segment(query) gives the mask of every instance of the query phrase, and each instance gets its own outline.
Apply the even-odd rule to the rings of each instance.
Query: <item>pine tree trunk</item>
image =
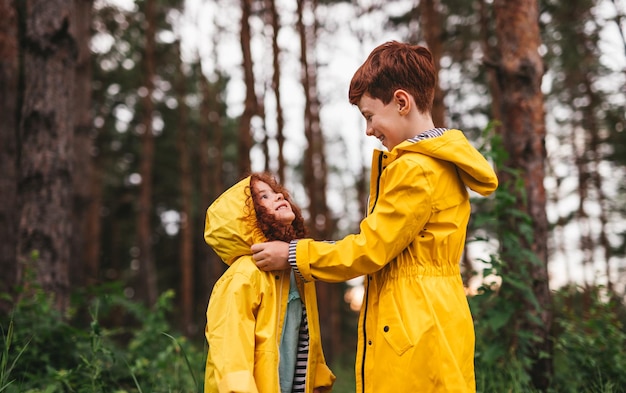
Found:
[[[141,139],[140,173],[141,177],[140,194],[138,204],[137,240],[139,249],[139,261],[138,278],[139,299],[152,306],[157,301],[157,286],[156,271],[152,248],[152,229],[151,225],[154,153],[153,116],[154,106],[152,95],[154,90],[155,64],[155,37],[156,25],[155,14],[156,0],[146,0],[145,6],[146,28],[143,64],[145,68],[145,79],[144,86],[146,90],[143,100],[143,133]]]
[[[189,126],[188,115],[188,108],[186,102],[186,76],[182,69],[182,63],[179,55],[177,90],[179,118],[177,129],[177,138],[176,142],[179,159],[180,183],[180,212],[181,216],[180,227],[179,261],[181,270],[181,279],[179,292],[182,314],[182,323],[183,331],[190,335],[193,331],[193,294],[194,290],[193,279],[194,264],[193,259],[193,242],[194,230],[192,210],[192,178],[190,166],[190,162],[188,130]]]
[[[16,249],[18,222],[17,199],[17,166],[18,148],[17,143],[18,108],[20,97],[18,86],[19,74],[18,18],[13,0],[0,0],[0,13],[2,21],[0,25],[0,111],[3,115],[0,124],[0,185],[0,240],[0,270],[3,278],[0,282],[0,293],[12,293],[18,277],[18,265],[16,261]],[[9,311],[10,304],[4,300],[0,299],[0,312]]]
[[[440,69],[440,63],[443,51],[443,41],[441,17],[440,10],[441,6],[438,0],[424,0],[419,2],[420,19],[424,32],[424,37],[428,47],[432,54],[436,72],[439,73]],[[432,111],[432,117],[435,127],[445,127],[445,115],[444,94],[438,82],[435,87],[435,93]]]
[[[204,213],[208,207],[224,190],[223,171],[222,166],[223,162],[222,121],[222,104],[218,99],[219,95],[217,91],[220,87],[210,85],[205,76],[201,76],[202,106],[201,127],[198,144],[201,166],[200,186],[201,204],[198,210]],[[208,299],[213,286],[224,271],[226,266],[203,240],[201,249],[202,261],[205,261],[199,266],[203,271],[202,276],[206,278],[201,282],[204,298]],[[204,233],[205,215],[203,213],[198,221]]]
[[[72,19],[72,0],[35,0],[26,3],[24,47],[24,97],[20,130],[20,153],[18,191],[18,198],[21,203],[21,212],[18,234],[18,261],[35,268],[37,280],[41,287],[53,297],[55,306],[60,310],[65,310],[69,304],[69,263],[73,233],[71,224],[73,195],[72,186],[74,151],[73,95],[76,58],[76,42],[69,29]]]
[[[75,229],[72,247],[72,257],[70,261],[70,283],[80,286],[96,283],[99,269],[98,260],[88,259],[94,253],[88,249],[88,245],[98,244],[93,237],[94,233],[88,231],[94,229],[91,225],[89,213],[94,202],[92,194],[93,158],[93,131],[91,111],[91,81],[92,83],[90,40],[90,28],[93,0],[74,0],[75,13],[72,22],[72,31],[77,40],[78,56],[76,66],[76,74],[73,109],[75,121],[74,126],[74,169],[73,174],[74,196],[73,225]]]
[[[252,0],[241,0],[242,8],[241,31],[240,40],[243,57],[243,61],[244,79],[246,87],[246,94],[244,106],[244,111],[240,118],[239,129],[238,148],[239,178],[244,176],[251,170],[250,153],[252,146],[251,121],[253,116],[257,113],[257,99],[255,91],[255,80],[253,70],[253,64],[251,50],[251,33],[249,21],[251,12]]]
[[[316,33],[316,25],[309,29],[304,23],[303,18],[305,8],[309,3],[314,15],[317,6],[316,1],[298,1],[297,14],[297,28],[300,39],[302,78],[302,83],[305,97],[304,120],[304,130],[308,146],[305,151],[303,164],[304,176],[304,186],[309,197],[309,229],[313,238],[322,239],[329,239],[333,228],[327,204],[326,195],[327,168],[324,152],[324,142],[319,114],[320,105],[317,93],[317,76],[313,58]],[[331,363],[341,347],[341,303],[343,299],[340,285],[318,282],[317,287],[321,333],[327,361]]]
[[[534,315],[543,322],[540,326],[528,318],[521,321],[522,329],[533,333],[538,340],[531,352],[532,362],[530,373],[534,386],[541,391],[547,389],[552,375],[552,346],[549,335],[552,321],[551,300],[547,267],[547,249],[548,227],[546,212],[546,196],[543,184],[546,153],[544,144],[545,130],[542,90],[543,64],[538,51],[540,40],[538,21],[538,5],[536,0],[494,0],[494,14],[496,22],[496,34],[498,41],[499,63],[496,69],[502,119],[502,140],[509,157],[506,166],[520,170],[523,181],[525,198],[511,185],[510,192],[517,195],[517,207],[531,218],[535,236],[530,245],[520,234],[521,247],[531,251],[542,263],[536,264],[529,260],[517,262],[526,263],[532,279],[531,289],[541,306],[539,313],[531,302],[523,301],[525,310],[520,315]],[[502,171],[499,175],[503,185],[509,184],[510,175]],[[517,219],[513,218],[508,221],[512,232],[518,227]]]
[[[278,152],[277,159],[278,163],[277,176],[280,182],[285,182],[285,168],[284,147],[285,137],[283,131],[285,123],[283,105],[280,92],[281,71],[279,57],[280,59],[280,49],[278,45],[278,36],[280,25],[279,16],[276,7],[275,0],[266,0],[266,6],[268,11],[270,24],[272,27],[272,52],[273,66],[272,87],[276,101],[276,123],[277,127],[276,134],[276,138],[278,146]]]
[[[300,39],[300,57],[302,72],[302,83],[305,97],[304,120],[304,131],[308,146],[305,151],[303,167],[304,175],[304,186],[307,190],[309,198],[309,204],[308,209],[310,217],[309,227],[312,237],[320,239],[327,239],[331,234],[332,225],[329,214],[326,197],[327,166],[324,153],[324,140],[321,128],[319,99],[317,95],[317,77],[314,59],[310,59],[313,54],[315,31],[309,32],[303,21],[304,8],[309,1],[298,2],[298,10],[297,27]],[[313,10],[315,10],[315,4],[312,4]]]
[[[480,43],[484,56],[483,63],[487,65],[486,71],[487,75],[487,81],[491,95],[491,116],[492,120],[501,121],[501,104],[500,91],[497,84],[497,80],[496,67],[492,67],[497,56],[497,48],[490,41],[490,37],[492,37],[493,33],[490,28],[489,19],[490,21],[489,8],[487,5],[487,0],[478,0],[480,23]],[[496,125],[496,129],[500,132],[500,126]]]

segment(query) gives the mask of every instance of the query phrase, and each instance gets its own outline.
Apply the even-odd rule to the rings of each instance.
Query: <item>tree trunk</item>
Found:
[[[312,64],[316,61],[309,59],[309,55],[314,53],[314,41],[316,25],[308,28],[304,23],[303,18],[305,5],[310,4],[314,15],[317,5],[315,1],[298,1],[297,14],[297,28],[300,39],[302,82],[305,97],[304,120],[304,130],[308,146],[305,151],[303,164],[304,178],[304,186],[309,197],[309,229],[313,238],[322,239],[328,239],[331,235],[332,225],[326,198],[327,168],[324,153],[324,141],[320,123],[319,110],[320,106],[317,94],[317,80],[316,67]],[[331,363],[341,347],[341,310],[340,306],[343,299],[340,285],[318,282],[317,287],[321,333],[327,361]]]
[[[317,86],[316,67],[311,64],[315,62],[308,57],[313,53],[315,32],[309,33],[303,21],[304,8],[309,1],[298,2],[297,27],[300,39],[300,57],[302,72],[302,83],[305,97],[304,120],[304,131],[308,146],[305,151],[303,167],[304,175],[304,186],[307,191],[309,198],[310,231],[313,238],[324,239],[329,238],[331,225],[326,198],[326,190],[327,168],[324,153],[324,141],[320,123],[319,111],[320,107],[319,100],[317,96]],[[313,13],[316,6],[313,4]]]
[[[156,0],[146,0],[145,7],[146,27],[143,63],[145,70],[145,94],[143,98],[143,131],[141,143],[140,173],[141,177],[140,194],[138,204],[137,240],[139,249],[139,260],[138,279],[139,298],[151,306],[157,301],[157,284],[156,271],[152,249],[152,229],[151,225],[152,205],[152,189],[154,157],[153,113],[154,107],[152,96],[154,90],[155,64],[155,38],[156,22],[155,12]]]
[[[193,333],[193,294],[194,290],[193,279],[194,264],[193,259],[193,241],[194,231],[192,207],[192,176],[190,166],[190,162],[188,130],[189,124],[188,117],[188,108],[186,102],[186,83],[187,77],[182,68],[182,62],[179,55],[177,91],[179,118],[177,129],[176,145],[179,158],[180,184],[180,213],[181,217],[180,228],[179,260],[181,271],[181,279],[179,292],[182,314],[182,323],[183,331],[188,334]]]
[[[501,121],[502,117],[500,110],[501,108],[501,104],[500,91],[497,84],[497,80],[496,67],[491,66],[495,63],[495,58],[498,56],[496,47],[489,41],[493,33],[490,28],[489,19],[490,21],[489,8],[486,2],[488,0],[479,0],[478,2],[480,21],[480,42],[484,57],[482,62],[487,66],[486,70],[487,76],[487,82],[491,95],[491,116],[492,120]],[[500,131],[500,126],[496,124],[496,129],[499,134]]]
[[[18,18],[14,0],[0,0],[0,14],[2,18],[0,25],[0,111],[3,115],[0,124],[0,173],[0,234],[0,268],[3,278],[0,282],[0,293],[12,294],[18,275],[18,265],[16,261],[16,249],[18,222],[19,213],[16,208],[17,204],[17,170],[18,144],[17,126],[19,122],[18,111],[21,96],[19,92],[18,83],[20,79],[19,68]],[[10,308],[10,304],[0,298],[0,312],[7,312]]]
[[[199,140],[200,160],[202,169],[200,179],[201,205],[198,210],[205,212],[208,207],[224,190],[223,172],[222,163],[223,165],[222,110],[218,92],[221,88],[220,84],[213,85],[209,83],[205,76],[201,76],[202,104],[202,120]],[[205,291],[204,298],[208,299],[214,284],[224,271],[226,266],[203,240],[202,254],[204,263],[200,267],[207,270],[203,276],[207,279],[201,284]],[[203,213],[200,221],[203,234],[205,221],[205,216]]]
[[[242,0],[242,8],[241,31],[240,39],[243,58],[243,63],[244,79],[246,87],[246,94],[244,106],[244,111],[240,118],[239,127],[238,149],[239,177],[246,175],[251,170],[250,151],[252,146],[251,123],[252,118],[257,112],[257,99],[255,91],[255,82],[251,50],[251,33],[249,21],[251,13],[252,0]]]
[[[539,390],[547,390],[552,374],[552,347],[549,335],[552,321],[551,298],[548,282],[547,253],[548,224],[546,213],[546,198],[544,186],[544,162],[546,155],[544,143],[545,133],[543,102],[541,83],[543,72],[543,63],[538,51],[540,40],[538,21],[538,5],[536,0],[494,0],[494,10],[499,57],[496,70],[502,117],[502,140],[509,157],[505,166],[520,170],[523,182],[525,197],[518,192],[512,183],[510,174],[504,171],[499,174],[503,185],[510,186],[509,192],[517,196],[517,207],[531,218],[535,237],[529,242],[524,236],[520,236],[521,246],[534,254],[541,263],[536,264],[528,260],[520,260],[515,263],[526,263],[531,276],[531,288],[541,307],[539,311],[528,301],[524,301],[522,315],[535,315],[542,323],[538,325],[528,317],[521,321],[522,330],[531,331],[538,341],[531,350],[532,365],[529,371],[534,385]],[[511,218],[507,223],[512,231],[519,225],[518,218]]]
[[[75,13],[72,22],[72,31],[77,40],[78,56],[76,66],[76,76],[73,101],[73,110],[75,118],[74,129],[74,150],[75,156],[73,176],[74,194],[73,225],[75,229],[72,246],[72,256],[70,260],[70,282],[79,286],[89,285],[97,282],[99,268],[98,259],[88,259],[94,253],[87,246],[94,244],[94,233],[88,232],[93,229],[89,214],[92,210],[94,199],[92,194],[93,161],[92,157],[93,149],[93,131],[91,109],[91,82],[92,82],[90,41],[91,35],[90,28],[93,0],[74,0]]]
[[[278,146],[278,150],[277,161],[278,161],[277,176],[280,182],[285,182],[285,160],[283,151],[284,147],[285,137],[283,132],[285,121],[284,122],[283,105],[281,98],[280,89],[281,70],[280,67],[280,49],[278,45],[278,36],[280,25],[279,16],[276,7],[275,0],[266,0],[266,6],[268,10],[270,24],[272,27],[272,52],[273,66],[272,87],[276,101],[276,138]]]
[[[441,17],[440,11],[441,7],[438,0],[423,0],[419,2],[420,18],[424,33],[424,37],[428,47],[432,54],[436,72],[439,73],[441,67],[440,63],[443,51],[443,39]],[[435,92],[432,113],[432,117],[435,127],[445,127],[445,116],[444,93],[438,82],[435,87]]]
[[[72,114],[76,57],[76,42],[69,29],[72,19],[72,0],[34,0],[26,3],[24,47],[24,97],[20,129],[20,141],[18,195],[21,205],[18,235],[18,262],[34,266],[38,284],[53,297],[56,309],[65,310],[69,304],[69,261],[71,254],[72,234],[72,164],[74,159],[73,142],[74,127]]]

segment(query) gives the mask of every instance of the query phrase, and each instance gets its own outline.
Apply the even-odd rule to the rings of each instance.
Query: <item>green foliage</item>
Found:
[[[511,183],[500,187],[495,196],[495,203],[485,206],[490,200],[477,200],[478,208],[469,231],[486,226],[494,233],[498,233],[499,250],[481,261],[485,269],[481,271],[483,279],[478,295],[469,299],[475,320],[476,340],[476,376],[478,392],[535,392],[528,369],[537,356],[531,352],[538,339],[533,335],[532,326],[540,326],[542,322],[538,316],[543,309],[532,291],[532,283],[529,268],[540,262],[534,254],[522,247],[522,243],[532,244],[533,232],[529,218],[515,206],[522,185],[514,171],[509,171]],[[554,313],[551,337],[554,347],[553,361],[554,373],[549,392],[567,393],[574,392],[624,392],[626,385],[626,351],[625,307],[622,299],[602,288],[587,288],[583,290],[573,287],[554,292],[551,306]],[[507,155],[502,149],[497,136],[484,138],[491,142],[491,149],[486,153],[501,170]],[[507,225],[498,225],[501,221],[513,219],[516,223],[515,232]],[[485,241],[490,240],[483,235],[475,237],[469,241]],[[540,352],[538,356],[552,356]],[[489,135],[490,127],[484,132]],[[531,322],[524,326],[523,321]]]
[[[477,219],[473,222],[491,222],[493,231],[498,234],[499,252],[481,260],[484,267],[482,271],[483,283],[478,289],[478,295],[470,298],[470,306],[474,315],[477,339],[476,350],[476,365],[478,370],[498,370],[504,364],[512,365],[505,380],[514,381],[513,386],[530,383],[527,371],[533,360],[532,356],[537,340],[528,327],[533,325],[540,326],[542,322],[536,316],[543,310],[532,290],[532,277],[530,269],[541,262],[524,244],[532,244],[533,234],[532,222],[529,216],[518,208],[520,198],[525,198],[522,180],[518,172],[504,165],[507,155],[498,136],[492,135],[493,123],[484,132],[484,139],[490,142],[490,149],[483,153],[492,159],[501,173],[506,173],[509,180],[501,183],[495,194],[495,199],[489,210],[481,210],[475,213]],[[493,383],[498,380],[491,377],[478,380]],[[469,241],[484,241],[482,237]],[[533,312],[526,311],[530,305]]]
[[[333,393],[351,393],[355,392],[356,387],[354,363],[354,354],[347,353],[341,356],[332,363],[331,369],[337,378],[333,387]]]
[[[165,319],[173,298],[173,292],[166,292],[160,297],[157,305],[151,310],[129,301],[118,294],[107,294],[90,302],[91,323],[82,328],[79,318],[67,319],[55,312],[52,306],[52,300],[36,287],[24,294],[16,304],[11,315],[2,315],[0,320],[3,332],[4,348],[0,362],[0,392],[171,392],[202,392],[199,375],[203,375],[205,356],[203,349],[193,345],[184,337],[167,333],[171,329]],[[129,329],[108,328],[102,324],[104,320],[127,314],[136,320],[128,320]],[[103,310],[111,311],[111,315],[99,315]],[[86,298],[79,298],[82,302],[87,303]]]
[[[167,317],[172,310],[173,292],[164,292],[155,307],[148,309],[123,297],[119,286],[113,285],[99,288],[91,302],[87,296],[75,297],[75,310],[88,307],[90,323],[83,324],[75,311],[70,319],[54,311],[52,299],[37,288],[29,288],[15,305],[11,315],[0,315],[0,324],[4,347],[0,360],[0,393],[89,392],[201,392],[206,350],[205,344],[195,344],[183,337],[170,333]],[[555,318],[552,335],[555,345],[555,373],[552,386],[548,393],[592,392],[623,393],[626,379],[623,371],[626,367],[626,309],[623,302],[615,299],[602,288],[579,289],[571,286],[554,293]],[[474,312],[482,316],[476,320],[476,376],[478,392],[492,392],[535,393],[526,370],[529,359],[510,346],[505,345],[510,337],[502,338],[511,322],[516,318],[516,306],[494,286],[485,284],[485,293],[471,300]],[[337,377],[334,393],[354,392],[353,354],[344,354],[331,366]],[[498,269],[499,258],[495,255],[489,259]],[[518,333],[518,340],[533,340]],[[118,317],[117,325],[111,322]]]
[[[564,288],[554,294],[556,308],[554,332],[555,336],[555,372],[554,387],[556,391],[565,393],[574,392],[601,391],[626,392],[626,350],[626,328],[624,322],[624,313],[626,309],[622,301],[607,296],[606,290],[601,287],[579,289],[573,286]]]

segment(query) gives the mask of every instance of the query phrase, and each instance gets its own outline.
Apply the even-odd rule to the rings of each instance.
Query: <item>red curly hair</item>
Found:
[[[303,238],[307,236],[307,232],[302,214],[300,209],[293,201],[288,191],[275,178],[272,174],[265,172],[260,172],[251,174],[250,185],[250,197],[255,210],[257,220],[259,228],[269,241],[278,240],[288,242],[292,240]],[[270,212],[260,204],[259,197],[252,186],[255,181],[261,181],[269,185],[272,190],[277,193],[281,193],[291,206],[295,218],[290,225],[286,225],[276,220]]]

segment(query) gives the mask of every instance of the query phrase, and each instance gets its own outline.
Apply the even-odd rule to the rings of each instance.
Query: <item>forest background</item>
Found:
[[[624,173],[626,162],[626,5],[623,0],[422,0],[418,1],[224,0],[0,0],[0,245],[0,319],[4,342],[0,367],[0,392],[202,391],[205,309],[213,284],[226,267],[203,242],[204,211],[215,197],[250,170],[272,170],[290,189],[305,212],[313,238],[335,239],[357,230],[367,198],[370,149],[378,142],[366,140],[359,112],[347,103],[347,86],[354,71],[376,45],[391,39],[428,45],[440,70],[433,116],[437,126],[460,128],[493,163],[502,184],[493,198],[475,198],[466,251],[461,263],[476,327],[476,365],[478,392],[624,392],[626,384],[625,233]],[[339,377],[335,391],[352,391],[359,281],[340,285],[319,283],[320,312],[326,356]]]

